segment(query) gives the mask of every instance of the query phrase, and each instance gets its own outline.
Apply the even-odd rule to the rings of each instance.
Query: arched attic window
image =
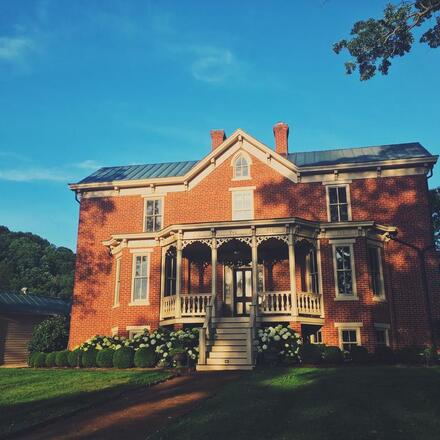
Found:
[[[240,152],[233,161],[233,176],[235,180],[244,180],[250,178],[250,168],[251,160],[247,156]]]

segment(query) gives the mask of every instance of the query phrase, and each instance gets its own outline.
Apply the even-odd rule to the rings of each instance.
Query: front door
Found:
[[[250,308],[252,301],[252,269],[234,269],[234,316],[248,316],[250,312]]]

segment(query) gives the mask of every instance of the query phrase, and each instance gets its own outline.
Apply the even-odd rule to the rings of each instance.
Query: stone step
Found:
[[[223,371],[242,370],[253,370],[254,366],[250,365],[197,365],[196,368],[197,371]]]
[[[245,358],[236,359],[232,358],[226,358],[216,359],[208,358],[207,360],[207,364],[210,365],[247,365],[249,364],[247,359]]]
[[[212,347],[218,346],[216,347],[225,346],[241,346],[246,347],[247,339],[217,339],[213,342],[215,343],[209,342],[206,344]]]
[[[218,328],[217,327],[216,332],[217,335],[222,334],[246,334],[248,333],[248,329],[246,328]]]
[[[215,341],[222,340],[242,340],[246,341],[247,339],[247,334],[245,333],[217,333],[215,337]]]
[[[247,357],[247,353],[246,351],[240,352],[232,352],[234,351],[224,352],[220,351],[220,352],[216,351],[212,351],[209,355],[208,359],[223,359],[221,360],[228,359],[246,359]]]
[[[246,353],[247,349],[246,344],[240,345],[232,345],[230,344],[226,345],[222,345],[214,344],[211,349],[211,353],[214,352],[220,352],[224,353],[233,352],[242,352]]]

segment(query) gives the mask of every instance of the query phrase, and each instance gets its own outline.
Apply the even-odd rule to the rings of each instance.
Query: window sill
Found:
[[[146,306],[150,305],[149,301],[134,301],[136,302],[131,302],[127,305],[132,306]]]
[[[333,299],[336,301],[355,301],[359,300],[359,297],[357,296],[352,296],[346,295],[348,296],[337,296]]]
[[[251,180],[251,177],[249,176],[247,177],[235,177],[230,180],[232,181],[240,181]]]
[[[373,296],[373,301],[376,302],[383,302],[381,303],[387,302],[387,301],[386,297],[382,296]]]
[[[120,304],[119,303],[117,304],[112,306],[112,309],[119,308]]]

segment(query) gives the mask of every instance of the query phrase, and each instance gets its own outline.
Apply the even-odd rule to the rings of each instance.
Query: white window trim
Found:
[[[155,231],[147,231],[146,228],[146,220],[147,206],[147,202],[150,200],[161,200],[162,214],[162,228],[160,229],[164,229],[165,221],[165,197],[162,195],[145,195],[147,196],[143,196],[144,201],[143,214],[143,232],[148,233],[154,234],[158,232],[159,232],[159,230]]]
[[[234,181],[238,181],[249,180],[251,179],[251,170],[252,160],[249,154],[243,150],[239,150],[233,157],[231,161],[231,165],[233,173],[233,178],[230,180]],[[236,177],[235,172],[235,162],[239,156],[243,157],[247,160],[248,166],[249,175],[248,176],[240,177]]]
[[[151,254],[152,250],[133,250],[132,253],[133,254],[132,261],[132,269],[131,292],[131,300],[128,306],[142,306],[150,304],[149,300],[150,286],[150,276]],[[142,256],[147,256],[147,292],[145,300],[139,300],[133,301],[134,294],[134,290],[136,265],[136,258]]]
[[[254,203],[254,191],[256,187],[254,186],[252,187],[243,187],[229,188],[229,191],[231,191],[231,216],[232,220],[253,220],[255,216]],[[234,215],[235,210],[234,207],[234,195],[238,192],[251,193],[251,217],[248,219],[236,219]]]
[[[115,308],[119,307],[120,303],[120,279],[122,259],[120,255],[115,261],[115,280],[113,302],[113,306],[111,307]]]
[[[341,241],[335,240],[331,240],[333,257],[334,276],[335,286],[335,301],[343,301],[360,300],[357,294],[356,271],[354,253],[354,244],[355,240],[345,240]],[[353,295],[347,295],[339,294],[337,272],[336,247],[350,247],[350,257],[352,272],[352,287]]]
[[[343,330],[351,330],[356,331],[357,346],[361,346],[362,344],[361,335],[361,331],[359,330],[363,327],[363,323],[359,322],[335,322],[334,325],[337,328],[338,332],[339,349],[343,350],[343,346],[342,333]]]
[[[128,332],[128,336],[130,339],[134,337],[136,334],[143,333],[145,329],[149,331],[150,331],[151,327],[150,325],[139,325],[135,326],[126,326],[126,331]]]
[[[348,184],[343,184],[333,183],[335,184],[331,184],[325,185],[326,189],[326,194],[327,214],[328,222],[332,222],[331,217],[330,209],[330,205],[329,188],[340,187],[345,187],[346,189],[347,205],[348,221],[352,220],[351,200],[350,191],[350,185]]]
[[[111,337],[118,336],[118,327],[116,326],[117,327],[112,327],[111,330],[111,336],[113,336]]]
[[[390,347],[390,324],[382,323],[374,323],[374,326],[375,330],[384,330],[385,332],[385,338],[386,346]],[[376,342],[376,347],[377,345],[377,339]]]
[[[371,242],[367,242],[367,247],[370,248],[370,247],[375,249],[378,255],[379,267],[380,289],[381,290],[380,295],[374,295],[372,291],[373,301],[382,302],[386,301],[385,284],[384,280],[383,265],[383,250],[382,246],[372,244]],[[370,276],[370,284],[371,282],[371,269],[369,266]],[[370,289],[372,290],[372,285]],[[368,252],[367,255],[369,257]]]

